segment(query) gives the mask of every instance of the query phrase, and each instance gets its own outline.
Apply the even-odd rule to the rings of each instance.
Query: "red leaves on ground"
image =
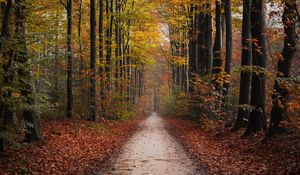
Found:
[[[261,141],[264,137],[264,133],[259,133],[251,137],[242,140],[241,136],[242,132],[232,133],[228,130],[222,132],[216,135],[200,129],[197,125],[191,122],[175,119],[165,118],[170,129],[170,133],[179,139],[191,154],[202,164],[206,165],[213,174],[291,174],[300,174],[300,138],[299,133],[294,132],[283,135],[273,139],[269,140],[267,144],[262,144]]]
[[[16,150],[8,150],[6,153],[7,157],[0,158],[0,174],[85,174],[89,169],[93,169],[96,162],[102,162],[109,158],[116,150],[120,148],[123,144],[134,132],[142,119],[137,119],[126,122],[115,123],[104,121],[100,124],[96,124],[91,122],[81,121],[55,121],[45,122],[43,126],[45,141],[42,143],[36,143],[22,149]]]

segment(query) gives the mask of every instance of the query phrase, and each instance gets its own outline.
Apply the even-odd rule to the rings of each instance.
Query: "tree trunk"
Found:
[[[203,75],[205,74],[206,60],[205,44],[206,40],[205,31],[205,17],[204,8],[202,5],[201,11],[198,17],[198,25],[199,23],[198,30],[198,47],[199,51],[198,52],[199,68],[199,72],[202,76]]]
[[[67,3],[66,9],[67,11],[67,34],[67,46],[68,50],[67,57],[68,62],[67,69],[68,69],[67,72],[67,117],[70,118],[73,116],[73,86],[72,84],[73,80],[72,76],[73,72],[73,59],[72,40],[72,25],[73,27],[72,18],[72,9],[73,7],[72,0],[68,0]]]
[[[206,15],[206,34],[206,53],[207,58],[206,67],[206,75],[211,75],[212,71],[213,61],[213,43],[212,26],[212,18],[211,9],[212,1],[210,0],[206,5],[206,6],[208,13]]]
[[[79,12],[78,25],[78,31],[79,47],[79,54],[80,62],[80,66],[79,71],[80,69],[80,74],[82,74],[83,66],[84,68],[83,64],[84,60],[83,62],[82,51],[83,51],[82,46],[82,37],[81,39],[82,31],[82,2],[83,4],[82,0],[79,0],[79,7],[78,14]]]
[[[3,18],[2,27],[0,42],[0,59],[2,58],[3,54],[5,48],[4,48],[8,37],[9,35],[9,25],[11,17],[11,14],[13,9],[12,4],[13,4],[13,0],[7,0],[7,2],[5,6],[4,14]]]
[[[218,91],[221,89],[221,85],[220,82],[217,81],[218,77],[218,74],[220,74],[222,70],[222,66],[223,62],[222,57],[222,37],[221,18],[221,2],[217,1],[216,2],[216,32],[214,45],[213,50],[213,68],[212,72],[216,77],[213,78],[213,82],[215,87]]]
[[[247,70],[245,69],[249,69],[251,65],[252,55],[251,50],[252,52],[252,45],[250,40],[251,38],[251,0],[244,0],[243,3],[243,16],[242,37],[242,64],[241,77],[240,84],[239,105],[237,120],[233,129],[233,130],[237,130],[241,128],[246,126],[246,121],[249,117],[249,110],[248,108],[250,103],[250,99],[251,77],[251,73]]]
[[[195,8],[194,5],[190,5],[192,6],[189,8],[191,8],[190,12],[192,15],[190,17],[190,22],[191,20],[190,24],[191,26],[189,32],[189,58],[190,72],[193,73],[196,71],[195,48],[195,40],[194,36],[195,30],[195,17],[194,12]],[[171,47],[173,47],[172,45],[171,43]]]
[[[289,95],[288,78],[290,78],[290,74],[292,62],[296,52],[297,46],[297,36],[296,31],[297,23],[296,4],[296,0],[285,0],[284,9],[282,19],[284,26],[285,37],[284,40],[284,47],[282,53],[282,57],[278,61],[277,75],[274,88],[274,92],[272,96],[273,100],[273,106],[271,112],[271,121],[268,133],[268,136],[273,136],[278,133],[281,129],[279,124],[287,118],[287,111],[286,106],[287,96]]]
[[[251,97],[251,106],[255,108],[250,112],[250,116],[248,126],[245,135],[250,135],[255,132],[259,131],[262,129],[266,129],[265,116],[265,73],[260,71],[265,71],[267,57],[265,32],[265,4],[264,0],[253,0],[252,4],[251,13],[251,20],[252,26],[251,30],[252,40],[255,42],[252,46],[252,61],[253,69],[259,73],[252,73]]]
[[[0,42],[0,57],[1,61],[4,54],[6,40],[8,39],[9,33],[9,24],[12,12],[13,7],[12,6],[12,0],[10,0],[6,2],[8,3],[3,5],[4,10],[4,14],[3,18],[1,35]],[[5,130],[5,126],[12,122],[13,114],[11,111],[11,107],[7,104],[2,103],[1,106],[0,122],[1,129],[0,127],[0,132],[2,132]],[[3,84],[9,84],[13,79],[13,73],[11,69],[12,67],[12,60],[13,62],[12,54],[8,54],[7,57],[8,61],[7,62],[5,61],[3,65],[3,69],[5,73],[4,76],[4,80]],[[7,99],[11,98],[11,91],[9,90],[5,90],[1,95],[4,100]],[[5,150],[4,149],[4,138],[0,138],[0,153]],[[11,53],[14,51],[10,51]]]
[[[225,0],[225,15],[226,33],[226,48],[225,67],[225,72],[229,75],[231,75],[231,69],[232,51],[232,17],[231,10],[232,0]],[[228,95],[230,86],[230,82],[225,82],[224,84],[223,93],[224,98],[223,100],[226,104],[228,101]]]
[[[23,65],[18,70],[19,81],[21,86],[21,95],[25,98],[25,102],[27,106],[23,111],[23,116],[26,124],[25,141],[28,142],[38,141],[42,139],[39,117],[35,109],[34,110],[35,102],[33,95],[34,95],[33,80],[29,69],[26,65],[29,59],[28,51],[27,51],[25,22],[26,20],[25,12],[27,4],[22,0],[16,0],[16,7],[17,5],[16,14],[16,19],[17,23],[16,24],[17,28],[16,33],[17,33],[18,45],[19,45],[18,50],[16,61]]]
[[[106,88],[105,75],[106,77],[105,68],[105,64],[104,49],[105,51],[104,42],[104,0],[99,0],[99,4],[100,8],[99,13],[99,58],[100,66],[99,71],[101,75],[100,76],[100,94],[101,106],[100,104],[101,110],[101,114],[104,114],[105,110],[105,98],[106,94],[105,90]]]
[[[96,66],[96,4],[95,0],[91,0],[90,3],[90,30],[91,28],[90,35],[90,40],[91,44],[90,49],[90,57],[91,55],[90,62],[90,71],[91,69],[90,82],[91,86],[90,93],[90,119],[93,121],[97,121],[97,117],[96,90],[96,71],[97,73]]]

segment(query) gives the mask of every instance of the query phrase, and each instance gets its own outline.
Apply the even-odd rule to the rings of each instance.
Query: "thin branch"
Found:
[[[61,0],[60,0],[61,4],[67,9],[67,5]]]

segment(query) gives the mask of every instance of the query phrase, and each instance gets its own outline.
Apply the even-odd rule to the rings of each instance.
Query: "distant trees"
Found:
[[[106,117],[111,119],[128,118],[132,116],[134,108],[145,91],[144,65],[148,64],[146,54],[153,47],[147,38],[141,38],[137,35],[143,32],[149,34],[157,32],[157,29],[142,27],[147,19],[148,24],[154,25],[149,21],[150,12],[144,8],[153,7],[151,3],[141,7],[142,1],[130,0],[126,1],[112,0],[92,0],[88,1],[82,0],[75,1],[67,0],[54,1],[50,0],[40,1],[36,0],[28,1],[17,0],[13,1],[8,0],[5,2],[1,0],[1,22],[0,29],[1,33],[0,46],[0,76],[1,86],[0,91],[1,95],[0,102],[0,151],[4,150],[4,145],[10,141],[12,134],[21,133],[16,129],[21,129],[25,134],[24,140],[29,142],[42,140],[39,116],[83,118],[95,121],[100,117]],[[99,11],[99,31],[96,31],[96,15]],[[145,20],[143,16],[149,16]]]

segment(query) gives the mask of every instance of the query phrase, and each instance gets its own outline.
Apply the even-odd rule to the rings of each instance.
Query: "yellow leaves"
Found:
[[[187,63],[187,61],[185,57],[173,56],[172,55],[172,60],[175,65],[180,66],[188,64]]]
[[[221,73],[214,75],[213,80],[214,78],[214,81],[218,84],[226,84],[231,82],[231,75],[226,73],[227,72],[221,72]]]

